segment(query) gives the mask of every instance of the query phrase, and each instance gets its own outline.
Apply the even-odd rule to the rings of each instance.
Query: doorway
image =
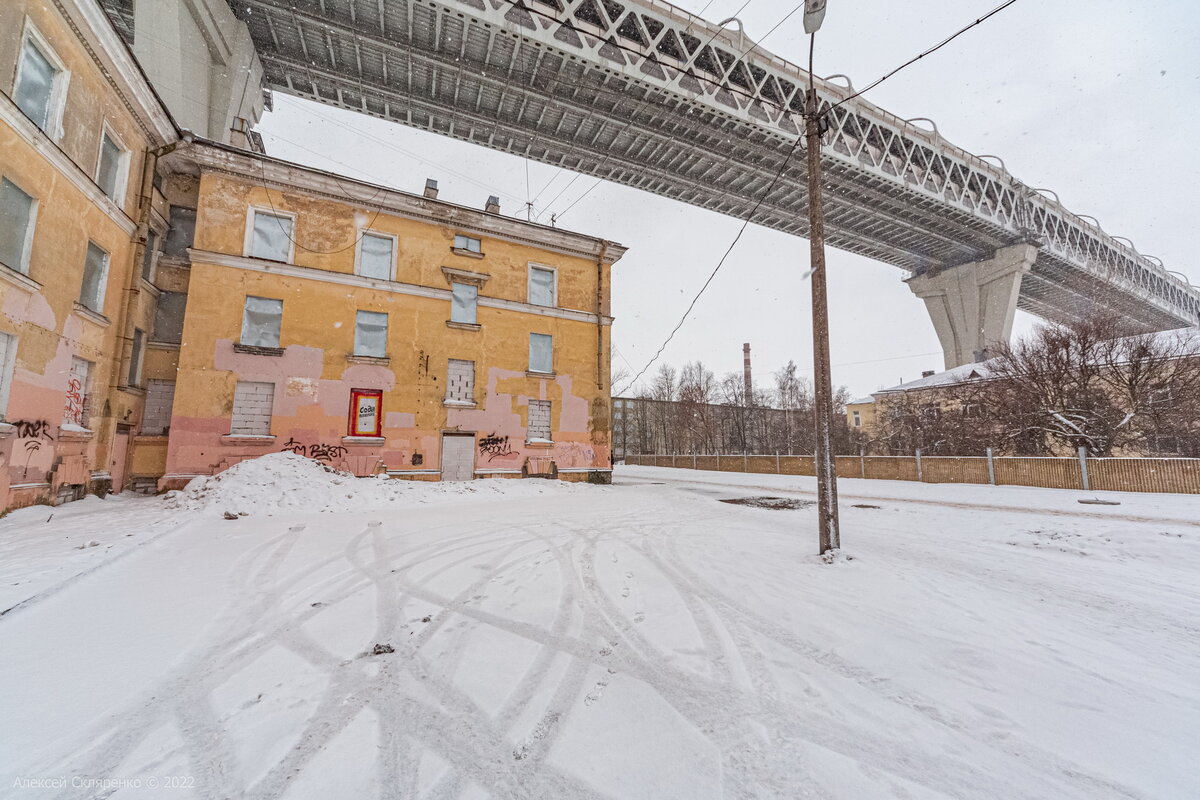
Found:
[[[441,475],[443,481],[461,481],[472,480],[474,476],[475,440],[474,435],[464,435],[442,434]]]

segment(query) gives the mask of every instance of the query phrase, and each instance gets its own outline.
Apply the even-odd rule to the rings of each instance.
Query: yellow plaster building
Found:
[[[184,261],[168,260],[181,290],[186,280],[186,309],[177,354],[164,347],[146,366],[156,396],[171,393],[168,437],[138,440],[137,469],[161,473],[166,488],[265,453],[292,450],[362,475],[385,472],[395,477],[436,479],[538,475],[603,482],[610,480],[609,317],[610,268],[626,249],[604,240],[501,216],[493,198],[482,211],[438,201],[434,184],[422,195],[402,193],[209,142],[194,141],[163,160],[168,186],[194,190],[195,231]]]
[[[143,399],[141,359],[155,311],[155,288],[142,268],[145,241],[152,230],[165,228],[166,220],[157,215],[152,180],[156,155],[177,139],[176,128],[145,82],[138,67],[97,3],[90,0],[10,1],[0,5],[0,65],[0,509],[72,498],[124,482],[130,439],[142,414]]]

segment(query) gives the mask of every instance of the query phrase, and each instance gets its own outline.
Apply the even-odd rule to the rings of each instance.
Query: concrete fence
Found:
[[[837,477],[953,483],[1009,485],[1064,489],[1177,493],[1200,493],[1200,459],[1170,458],[1089,458],[1082,455],[1078,458],[985,456],[924,456],[919,453],[910,456],[836,456]],[[626,455],[625,464],[733,472],[813,476],[816,472],[814,456],[725,454],[719,455]]]

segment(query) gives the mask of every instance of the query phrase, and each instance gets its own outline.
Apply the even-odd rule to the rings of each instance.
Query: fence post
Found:
[[[748,466],[748,455],[744,449],[743,456],[743,473],[749,473]]]
[[[865,459],[865,449],[860,447],[860,468],[861,476],[864,480],[866,478]]]
[[[673,453],[671,457],[671,464],[672,468],[676,468],[676,462],[677,456],[678,455]]]
[[[657,467],[658,465],[658,456],[656,452],[652,457],[653,459],[653,465]]]
[[[1086,446],[1078,446],[1078,456],[1080,468],[1082,487],[1084,491],[1090,491],[1087,463],[1087,450]]]
[[[917,477],[918,482],[923,482],[923,474],[921,453],[921,449],[917,447],[915,454]]]
[[[996,485],[993,455],[993,450],[990,446],[986,451],[987,459],[987,466],[990,485]]]
[[[776,466],[776,474],[781,474],[780,454],[777,449],[775,456]]]
[[[719,448],[716,454],[716,471],[721,471],[720,458],[720,453]]]
[[[694,451],[693,454],[693,460],[692,469],[695,470],[697,469],[697,455]]]

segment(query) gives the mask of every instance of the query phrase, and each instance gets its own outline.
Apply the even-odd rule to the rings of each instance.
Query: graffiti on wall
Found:
[[[479,454],[488,456],[489,463],[497,457],[505,457],[513,454],[514,452],[510,444],[508,436],[498,436],[494,433],[480,439],[479,444]]]
[[[53,442],[54,438],[51,432],[52,428],[49,422],[45,420],[16,420],[11,423],[16,430],[17,439],[22,441],[22,446],[27,454],[26,464],[23,473],[23,479],[27,479],[31,462],[35,453],[41,450],[43,441]]]
[[[282,447],[281,450],[310,458],[327,463],[344,456],[349,451],[345,446],[316,443],[305,444],[290,438]]]
[[[78,375],[72,374],[69,378],[66,395],[66,401],[65,418],[67,422],[76,425],[82,426],[84,421],[85,403],[85,397],[82,380]]]

